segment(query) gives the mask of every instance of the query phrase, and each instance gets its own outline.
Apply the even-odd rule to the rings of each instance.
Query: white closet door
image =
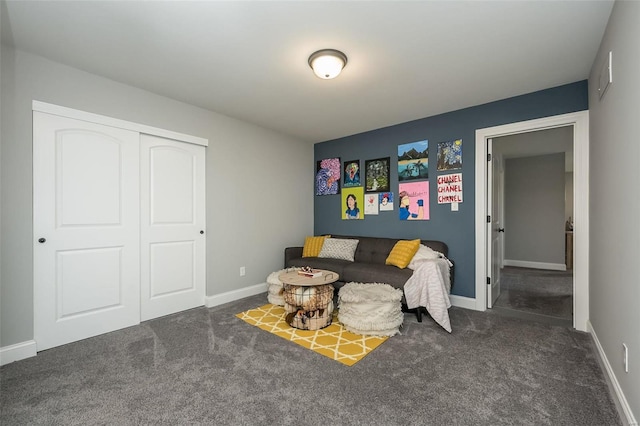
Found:
[[[33,157],[34,198],[34,334],[38,351],[137,324],[140,319],[139,279],[140,275],[139,236],[139,134],[135,132],[34,111]]]
[[[143,134],[141,140],[141,321],[204,305],[205,291],[205,147]]]

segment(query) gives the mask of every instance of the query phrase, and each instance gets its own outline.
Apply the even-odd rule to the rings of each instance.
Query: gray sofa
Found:
[[[401,269],[395,266],[385,264],[387,257],[395,245],[400,239],[371,237],[331,235],[331,238],[355,239],[359,240],[355,253],[353,262],[339,259],[314,257],[302,257],[303,247],[286,247],[284,253],[284,268],[308,266],[319,269],[324,269],[337,272],[341,278],[334,285],[337,290],[346,282],[377,283],[385,283],[402,290],[406,282],[414,272],[410,268]],[[448,257],[448,247],[444,242],[431,240],[421,240],[421,243]],[[422,319],[422,313],[427,311],[421,307],[414,310],[420,323]],[[453,284],[453,266],[450,272],[452,286]],[[406,311],[406,306],[403,302],[403,307]]]

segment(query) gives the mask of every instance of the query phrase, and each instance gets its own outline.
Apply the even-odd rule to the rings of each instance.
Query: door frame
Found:
[[[581,331],[586,331],[589,317],[589,114],[588,110],[486,128],[476,129],[475,154],[475,220],[476,240],[475,309],[481,311],[487,310],[487,284],[486,284],[488,257],[492,254],[487,252],[487,232],[486,219],[490,205],[487,199],[487,140],[492,138],[560,127],[573,126],[574,164],[574,235],[573,314],[573,327]]]

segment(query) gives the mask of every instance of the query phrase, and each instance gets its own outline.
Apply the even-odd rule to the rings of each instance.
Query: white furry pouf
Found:
[[[268,276],[266,281],[268,285],[268,291],[267,298],[269,303],[280,306],[284,306],[285,302],[283,296],[283,283],[279,280],[278,276],[287,270],[283,269],[278,271],[273,272]]]
[[[366,335],[391,336],[399,333],[399,328],[403,322],[404,316],[401,309],[402,290],[396,289],[388,284],[376,283],[359,283],[351,282],[346,284],[339,290],[338,301],[338,319],[351,333]]]

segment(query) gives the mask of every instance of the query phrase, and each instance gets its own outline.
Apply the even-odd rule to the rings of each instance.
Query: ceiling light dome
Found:
[[[347,62],[347,58],[345,54],[335,49],[324,49],[314,52],[309,58],[308,63],[318,77],[322,79],[333,79],[339,75]]]

